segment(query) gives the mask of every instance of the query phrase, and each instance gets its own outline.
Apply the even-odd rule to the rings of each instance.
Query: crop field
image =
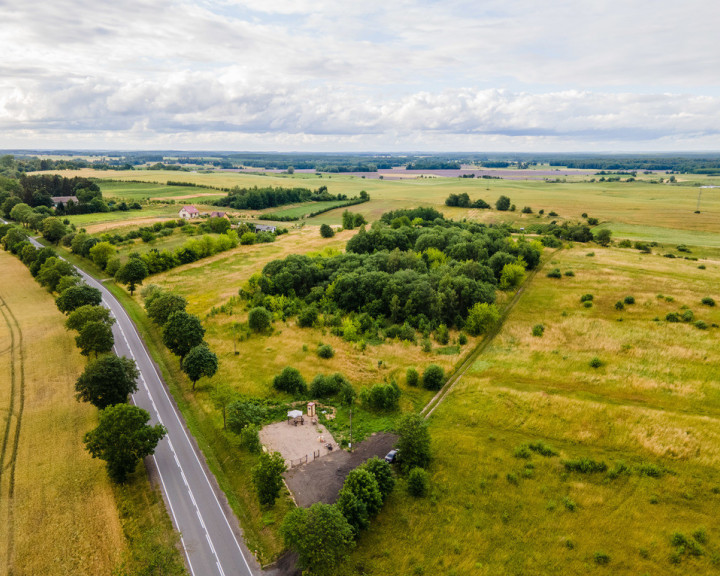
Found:
[[[176,200],[180,204],[187,199],[201,198],[206,200],[210,198],[218,198],[224,196],[223,192],[188,186],[181,186],[141,182],[104,181],[99,183],[104,198],[114,198],[130,202],[141,202],[150,199],[161,199]]]
[[[0,437],[2,441],[2,464],[0,471],[0,574],[87,575],[110,574],[125,549],[125,541],[113,491],[101,461],[92,459],[84,450],[81,440],[84,433],[95,425],[97,410],[90,405],[78,403],[74,396],[74,382],[82,370],[84,361],[63,325],[63,317],[57,310],[52,299],[33,279],[25,267],[12,255],[0,250],[0,267],[2,274],[0,285],[0,393]]]
[[[329,201],[327,202],[310,202],[285,208],[268,209],[265,213],[269,217],[282,217],[301,218],[310,213],[335,207],[342,206],[346,201]]]
[[[707,260],[703,271],[696,262],[672,260],[621,249],[594,249],[591,257],[585,245],[558,252],[546,266],[576,273],[558,280],[538,275],[493,343],[430,419],[435,458],[431,471],[431,496],[416,501],[397,488],[373,529],[364,535],[342,573],[559,574],[614,573],[715,574],[720,560],[720,449],[720,399],[717,336],[720,311],[700,303],[704,296],[719,296],[720,262]],[[607,471],[584,474],[566,469],[562,462],[581,458],[607,463]],[[541,442],[557,453],[547,457],[521,447]],[[693,311],[692,322],[667,322],[666,315]],[[676,531],[695,544],[673,545]],[[592,305],[586,309],[579,299],[585,294],[593,294]],[[614,305],[629,296],[635,300],[619,311]],[[533,326],[544,325],[543,336],[532,336]],[[600,359],[600,367],[591,367],[592,358]],[[709,329],[694,326],[701,319]]]

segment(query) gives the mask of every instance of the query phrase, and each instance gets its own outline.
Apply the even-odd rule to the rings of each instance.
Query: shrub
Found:
[[[585,301],[583,304],[583,305],[585,308],[589,308],[592,307],[592,302],[590,301]]]
[[[604,552],[595,552],[593,557],[596,564],[601,565],[606,565],[610,563],[610,556]]]
[[[588,302],[593,301],[594,297],[592,294],[585,294],[581,296],[580,301],[583,302]]]
[[[326,398],[331,397],[339,393],[344,384],[350,385],[349,383],[341,374],[337,373],[330,376],[318,375],[315,377],[310,385],[310,395],[314,398]]]
[[[245,232],[240,238],[239,240],[241,245],[251,245],[255,243],[257,237],[255,233],[253,232]]]
[[[564,498],[563,499],[563,503],[565,507],[568,511],[574,512],[576,510],[577,506],[577,505],[574,501],[567,497],[566,497]]]
[[[684,311],[681,317],[684,323],[685,322],[692,322],[694,319],[694,314],[691,310],[687,310],[685,311]]]
[[[322,224],[320,228],[320,233],[323,238],[329,238],[334,237],[335,233],[332,227],[327,224]]]
[[[516,474],[512,473],[508,473],[507,472],[506,477],[507,482],[511,484],[516,486],[519,484],[519,480]]]
[[[623,301],[617,301],[615,304],[615,309],[618,310],[624,310],[625,307]]]
[[[700,320],[699,320],[694,323],[694,325],[695,327],[702,330],[706,330],[708,327],[708,326],[704,321]]]
[[[506,196],[502,195],[498,198],[495,204],[498,211],[506,211],[510,208],[511,202],[510,198]]]
[[[434,364],[432,364],[427,367],[423,373],[423,388],[430,390],[439,390],[443,385],[445,377],[443,368]]]
[[[632,244],[630,240],[629,240],[626,239],[619,242],[618,246],[622,248],[628,248],[632,247]]]
[[[298,325],[301,327],[312,327],[316,323],[319,313],[318,308],[314,305],[304,307],[298,316]]]
[[[678,314],[673,312],[674,313],[668,313],[665,318],[666,322],[676,323],[680,321],[680,318]]]
[[[435,331],[435,339],[439,344],[443,345],[447,345],[449,341],[449,332],[447,326],[441,323]]]
[[[638,474],[641,476],[646,476],[654,478],[660,478],[664,473],[663,469],[659,466],[652,463],[644,462],[639,464],[636,469]]]
[[[554,269],[547,273],[547,277],[550,278],[561,278],[562,274],[559,268],[554,268]]]
[[[534,443],[530,443],[528,446],[529,449],[545,457],[549,457],[556,456],[558,453],[550,446],[545,444],[541,441],[539,441]]]
[[[307,393],[307,386],[299,371],[297,369],[290,367],[285,367],[280,374],[276,375],[273,380],[273,386],[276,390],[296,395],[301,395]]]
[[[486,333],[492,329],[500,321],[500,314],[497,308],[494,304],[481,303],[477,303],[470,309],[466,323],[465,328],[471,335],[475,336]]]
[[[700,528],[695,531],[694,531],[692,535],[695,540],[699,543],[702,544],[706,544],[707,542],[707,533],[705,529],[704,528]]]
[[[458,338],[458,344],[462,346],[466,345],[468,340],[467,341],[467,337],[464,333],[460,333],[459,337]]]
[[[408,493],[412,496],[418,498],[423,497],[427,494],[429,482],[428,474],[424,469],[416,467],[411,470],[408,476],[407,487]]]
[[[247,425],[240,432],[240,442],[241,446],[251,453],[256,454],[260,453],[262,450],[262,445],[259,436],[259,427],[251,425]]]
[[[330,345],[322,344],[318,346],[317,355],[321,358],[325,359],[329,359],[333,357],[335,353],[333,349]]]
[[[526,206],[522,208],[521,212],[525,214],[532,214],[533,212],[531,208],[532,207]]]
[[[411,367],[406,370],[406,385],[416,387],[419,381],[419,373],[415,368]]]
[[[704,297],[701,301],[702,304],[707,306],[714,307],[715,305],[715,301],[713,298],[709,297]]]
[[[524,445],[517,446],[514,451],[514,457],[517,458],[528,459],[532,456],[529,448],[527,445],[523,444]]]
[[[625,304],[630,305],[635,304],[635,298],[632,296],[626,296],[623,301]]]
[[[248,322],[250,329],[256,332],[263,332],[269,328],[272,320],[272,313],[263,307],[256,307],[251,309],[248,316]]]
[[[598,368],[602,366],[602,361],[597,357],[593,357],[590,361],[589,363],[590,367],[594,368]]]
[[[703,264],[702,264],[698,266],[698,269],[705,270],[706,268],[707,267]]]
[[[541,324],[536,324],[532,329],[532,335],[536,337],[542,337],[544,333],[545,327]]]
[[[607,469],[607,464],[602,461],[596,461],[586,458],[581,458],[576,460],[567,460],[562,462],[565,469],[569,472],[576,472],[585,474],[605,472]]]
[[[575,275],[574,271],[570,270],[569,270],[564,273],[564,275],[567,277],[574,277]]]
[[[373,410],[382,411],[390,411],[398,409],[401,392],[396,383],[393,381],[388,384],[376,384],[369,388],[363,388],[360,394],[361,401],[364,405]]]

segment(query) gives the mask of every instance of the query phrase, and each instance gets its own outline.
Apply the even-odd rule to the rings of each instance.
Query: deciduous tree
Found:
[[[199,318],[184,311],[179,311],[171,314],[163,328],[163,341],[168,348],[182,359],[195,347],[202,343],[205,331],[199,319]]]
[[[142,284],[142,282],[148,275],[148,271],[144,262],[138,258],[130,258],[130,260],[118,270],[114,278],[119,282],[127,285],[131,295],[133,294],[137,284]]]
[[[429,463],[431,458],[430,443],[430,436],[426,420],[420,414],[407,414],[400,421],[398,425],[398,432],[399,436],[398,445],[398,459],[403,469],[407,471],[413,468],[418,467],[425,468]]]
[[[281,454],[277,452],[273,452],[272,454],[266,453],[261,454],[257,465],[252,470],[252,480],[259,498],[261,505],[268,506],[272,506],[278,496],[283,485],[282,473],[286,470],[285,462]]]
[[[89,356],[91,352],[95,353],[96,359],[99,354],[110,352],[114,345],[114,339],[111,327],[104,322],[90,321],[83,326],[75,340],[78,347],[83,355]]]
[[[91,403],[102,410],[108,406],[127,402],[128,395],[137,390],[136,380],[139,374],[134,360],[124,357],[119,357],[112,354],[108,354],[91,361],[87,365],[75,385],[77,399]]]
[[[213,353],[205,343],[201,344],[192,348],[183,359],[181,365],[183,370],[191,380],[193,391],[197,382],[203,376],[210,378],[217,372],[218,364],[217,356]]]
[[[147,424],[150,418],[149,413],[140,408],[125,404],[118,404],[101,410],[98,427],[84,435],[84,441],[86,448],[94,458],[99,458],[105,461],[109,475],[114,481],[122,483],[126,480],[128,475],[134,471],[138,461],[146,456],[153,454],[157,444],[167,432],[163,425],[158,424],[153,427]]]
[[[85,284],[73,286],[66,289],[60,294],[56,300],[56,305],[61,312],[67,314],[82,306],[98,306],[102,301],[102,295],[99,290]]]

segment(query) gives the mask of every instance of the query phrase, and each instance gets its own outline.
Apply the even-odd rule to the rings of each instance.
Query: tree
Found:
[[[322,237],[325,238],[329,238],[334,237],[335,233],[332,227],[331,227],[327,224],[322,224],[320,228],[320,232]]]
[[[473,336],[486,333],[492,329],[500,319],[500,314],[494,304],[478,303],[471,308],[464,328]]]
[[[256,332],[264,332],[269,328],[272,320],[272,313],[263,307],[256,307],[251,309],[248,316],[248,322],[250,329]]]
[[[342,488],[338,494],[337,507],[351,526],[356,537],[362,531],[369,526],[370,518],[365,505],[349,488]]]
[[[151,299],[146,300],[146,308],[148,316],[151,320],[160,326],[164,325],[172,313],[186,310],[187,302],[185,298],[177,294],[169,292],[162,292]]]
[[[409,367],[406,372],[406,384],[414,387],[418,385],[419,375],[417,371],[414,367]]]
[[[184,311],[179,311],[171,314],[163,327],[163,341],[168,348],[182,359],[195,347],[202,343],[205,332],[199,318]]]
[[[224,382],[218,384],[215,389],[211,393],[211,398],[215,407],[221,410],[223,419],[223,429],[226,429],[227,425],[227,420],[226,416],[228,405],[236,398],[237,394],[235,390],[226,383]]]
[[[380,511],[383,502],[383,498],[375,476],[364,467],[358,467],[351,471],[346,478],[344,483],[343,488],[352,492],[365,506],[370,517],[374,516]]]
[[[66,227],[59,218],[53,217],[47,217],[42,222],[42,234],[45,239],[54,244],[57,244],[67,231]]]
[[[337,506],[317,503],[308,508],[295,508],[287,514],[280,529],[286,546],[298,553],[300,568],[307,569],[319,576],[325,576],[333,573],[341,558],[347,554],[355,545],[352,528]]]
[[[101,291],[85,284],[73,286],[66,289],[60,294],[56,300],[56,305],[61,312],[67,314],[82,306],[98,306],[102,301],[102,296]]]
[[[148,275],[148,269],[144,262],[138,258],[129,258],[131,259],[116,272],[115,279],[119,282],[127,285],[131,295],[133,294],[137,284],[142,284],[142,282]]]
[[[425,468],[429,463],[431,458],[430,443],[430,436],[426,420],[420,414],[407,414],[399,421],[398,428],[399,439],[397,444],[398,450],[398,459],[402,469],[408,471],[416,467]]]
[[[89,256],[93,261],[101,270],[105,270],[108,262],[116,253],[115,247],[109,242],[104,241],[96,244],[89,250]]]
[[[56,289],[60,280],[64,276],[78,275],[73,266],[68,262],[59,258],[52,256],[45,260],[40,267],[37,276],[38,282],[49,289],[53,293]]]
[[[192,381],[192,387],[194,391],[197,380],[204,376],[210,378],[217,372],[218,364],[217,356],[213,353],[205,343],[201,343],[200,345],[193,347],[183,359],[181,365],[183,370]]]
[[[423,497],[427,494],[429,481],[427,472],[422,468],[416,467],[411,470],[408,476],[407,489],[409,494],[415,498]]]
[[[374,457],[364,462],[363,467],[374,476],[377,482],[383,501],[387,498],[392,491],[395,485],[395,479],[390,464],[383,459],[376,457]]]
[[[136,380],[140,374],[133,359],[108,354],[91,361],[87,365],[75,385],[77,399],[91,403],[102,410],[108,406],[127,402],[128,395],[137,390]]]
[[[350,212],[346,209],[342,215],[342,223],[343,229],[347,230],[351,230],[355,227],[354,222],[354,214]]]
[[[438,390],[442,387],[445,377],[443,368],[434,364],[430,364],[423,373],[422,379],[424,388],[428,390]]]
[[[505,211],[509,210],[511,205],[511,201],[509,197],[501,195],[496,202],[496,209],[499,211]]]
[[[96,359],[99,354],[110,352],[114,345],[114,339],[111,327],[104,322],[90,321],[83,326],[75,340],[78,347],[83,355],[89,356],[91,352],[95,353]]]
[[[34,213],[31,207],[27,204],[21,202],[13,206],[9,214],[9,217],[17,222],[21,223],[25,228],[29,222],[30,218]]]
[[[85,434],[84,441],[86,448],[94,458],[105,460],[108,472],[112,480],[121,483],[125,482],[128,475],[134,471],[138,461],[146,456],[153,454],[157,444],[168,431],[160,424],[151,427],[147,423],[150,418],[149,413],[138,407],[125,404],[117,404],[101,411],[97,428]]]
[[[77,308],[70,313],[65,323],[65,327],[69,330],[75,330],[79,332],[88,322],[101,322],[111,327],[115,323],[115,319],[110,317],[110,310],[104,307],[96,305],[84,305]]]
[[[260,424],[265,416],[266,411],[264,407],[256,401],[250,400],[237,400],[227,405],[227,426],[233,432],[239,434],[245,427]]]
[[[281,454],[276,451],[271,454],[267,453],[261,453],[258,464],[252,470],[252,480],[258,495],[261,505],[268,506],[273,506],[276,499],[279,495],[283,485],[282,473],[287,469],[283,458]]]
[[[521,284],[525,277],[525,267],[520,263],[508,263],[510,264],[505,264],[502,270],[500,278],[500,289],[505,290],[515,288]]]
[[[600,229],[595,236],[595,241],[602,246],[606,246],[610,245],[612,233],[610,229]]]
[[[307,386],[301,374],[297,369],[290,367],[285,367],[280,373],[274,377],[273,386],[276,390],[298,395],[305,394],[307,391]]]

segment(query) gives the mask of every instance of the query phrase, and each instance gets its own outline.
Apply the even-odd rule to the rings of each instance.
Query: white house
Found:
[[[192,206],[184,206],[180,209],[179,214],[180,218],[187,219],[198,218],[200,215],[198,209],[191,205]]]

